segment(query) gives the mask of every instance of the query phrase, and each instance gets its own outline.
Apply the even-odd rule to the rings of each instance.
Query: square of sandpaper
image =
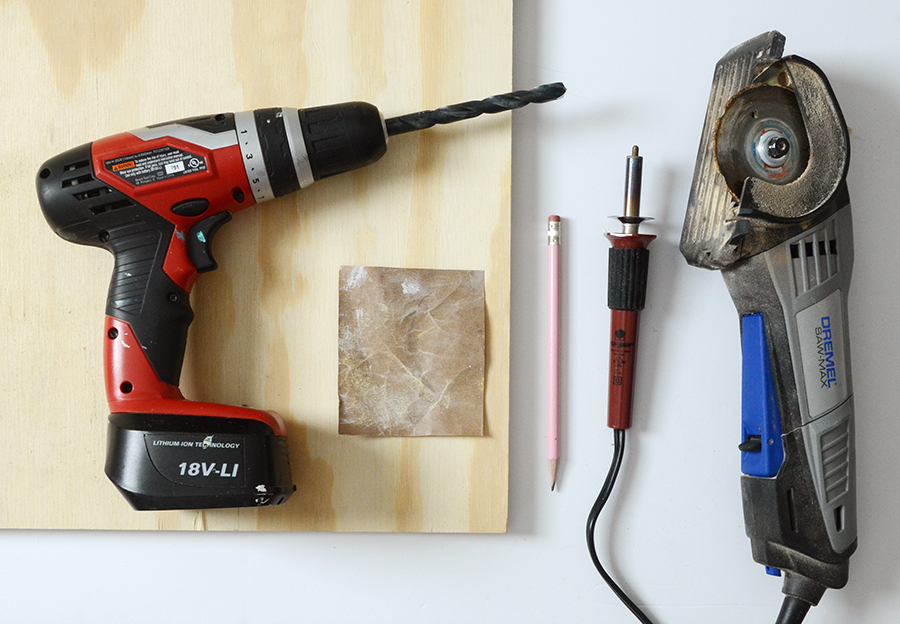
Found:
[[[380,436],[483,436],[484,408],[485,328],[484,271],[419,269],[355,266],[343,266],[340,271],[339,304],[339,430],[340,434]]]

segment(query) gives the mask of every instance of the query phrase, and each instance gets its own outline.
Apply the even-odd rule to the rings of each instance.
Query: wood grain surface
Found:
[[[199,279],[191,297],[196,316],[190,333],[181,386],[186,398],[274,409],[287,421],[296,494],[283,506],[258,509],[135,513],[104,475],[107,412],[102,373],[102,328],[112,257],[104,251],[63,242],[46,225],[37,202],[34,177],[43,161],[59,152],[120,131],[186,116],[276,106],[304,107],[353,100],[370,101],[390,116],[508,91],[511,86],[512,0],[374,0],[189,2],[0,0],[0,70],[4,87],[0,171],[4,192],[0,239],[0,528],[503,532],[507,521],[510,238],[510,115],[496,115],[391,139],[386,157],[366,169],[321,181],[298,193],[239,213],[216,237],[215,252],[220,269]],[[485,270],[487,315],[486,434],[484,438],[378,439],[338,435],[337,360],[338,272],[341,264]]]

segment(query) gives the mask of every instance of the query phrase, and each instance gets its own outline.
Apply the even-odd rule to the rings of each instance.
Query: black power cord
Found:
[[[589,553],[594,566],[613,592],[642,624],[654,624],[649,618],[618,585],[606,571],[599,560],[596,550],[595,541],[595,533],[596,525],[599,515],[610,497],[623,460],[625,447],[625,429],[614,429],[614,452],[610,468],[605,481],[592,507],[587,520],[586,531],[587,544]],[[800,598],[788,595],[784,599],[781,610],[775,624],[801,624],[812,605],[808,602]]]
[[[811,606],[811,604],[799,598],[792,596],[785,596],[776,624],[799,624],[803,621]]]
[[[616,583],[605,570],[600,562],[596,552],[595,541],[595,529],[599,515],[609,498],[616,480],[623,459],[625,446],[625,429],[614,429],[614,450],[612,462],[604,484],[588,516],[586,530],[587,544],[590,556],[596,569],[618,598],[628,607],[638,620],[644,624],[653,624],[649,618]]]

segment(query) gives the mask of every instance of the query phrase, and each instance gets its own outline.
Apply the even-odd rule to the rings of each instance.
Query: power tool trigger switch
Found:
[[[758,435],[749,435],[744,442],[739,445],[739,450],[743,452],[760,452],[762,449],[761,437]]]
[[[738,445],[741,452],[741,467],[743,474],[756,477],[770,478],[776,476],[784,460],[784,451],[781,439],[782,432],[780,412],[775,389],[773,373],[763,314],[749,314],[742,317],[742,442]]]
[[[231,220],[231,212],[223,211],[198,222],[190,229],[187,239],[187,245],[188,257],[198,272],[206,272],[214,270],[219,266],[212,256],[212,238],[220,227]]]

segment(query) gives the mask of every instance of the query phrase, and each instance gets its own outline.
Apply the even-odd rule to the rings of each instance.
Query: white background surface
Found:
[[[509,535],[256,534],[0,532],[0,620],[7,622],[471,622],[633,622],[593,569],[584,544],[584,521],[609,464],[612,434],[605,426],[607,311],[605,297],[608,216],[621,211],[625,157],[636,143],[645,157],[643,212],[656,218],[646,230],[660,236],[651,248],[651,282],[641,332],[636,413],[620,482],[597,531],[602,561],[658,623],[758,623],[774,621],[781,601],[780,583],[752,561],[743,528],[739,483],[740,356],[737,318],[720,275],[688,267],[677,248],[715,61],[736,44],[775,27],[787,37],[786,53],[807,57],[826,71],[852,131],[849,183],[854,213],[856,262],[849,300],[857,420],[860,548],[852,558],[850,582],[844,590],[830,591],[805,620],[812,624],[893,622],[900,611],[900,470],[896,331],[900,218],[896,209],[900,153],[900,5],[894,2],[723,3],[701,1],[609,3],[580,0],[518,1],[515,7],[515,88],[562,80],[570,90],[563,101],[515,112],[513,140],[513,285]],[[546,217],[553,212],[563,216],[563,454],[558,491],[550,493],[545,457]]]

